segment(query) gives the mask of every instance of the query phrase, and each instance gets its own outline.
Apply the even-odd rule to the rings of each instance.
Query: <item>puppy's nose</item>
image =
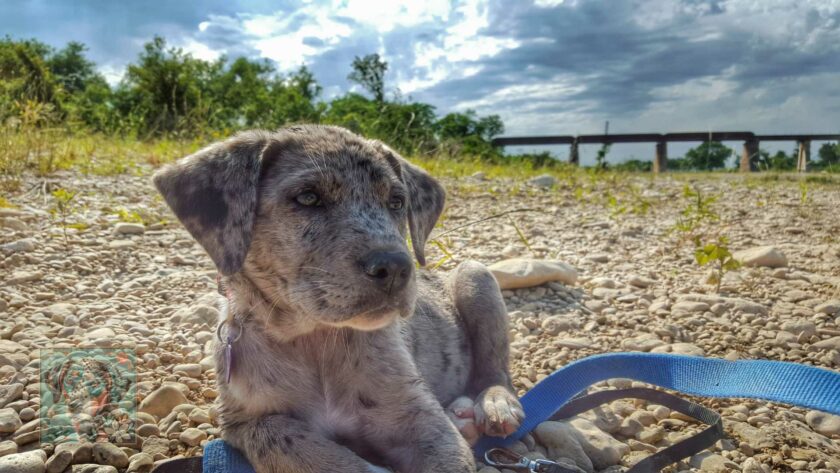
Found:
[[[411,258],[404,252],[372,251],[363,257],[360,261],[360,263],[366,275],[374,282],[389,293],[401,290],[409,280],[412,274],[413,266]]]

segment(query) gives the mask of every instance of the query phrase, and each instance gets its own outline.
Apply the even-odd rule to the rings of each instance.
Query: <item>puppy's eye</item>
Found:
[[[388,205],[391,210],[399,210],[403,208],[404,204],[404,198],[400,196],[393,196],[389,201]]]
[[[314,192],[308,191],[309,192],[304,192],[296,196],[295,199],[300,205],[307,206],[317,206],[321,204],[321,200],[319,196]]]

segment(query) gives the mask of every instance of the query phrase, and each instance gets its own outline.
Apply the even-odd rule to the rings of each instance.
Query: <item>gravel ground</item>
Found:
[[[718,195],[710,220],[695,232],[705,237],[728,236],[730,249],[748,265],[724,275],[719,294],[706,280],[710,271],[695,264],[691,240],[673,227],[690,200],[682,195],[686,177],[590,177],[581,174],[569,179],[537,179],[529,183],[477,176],[444,182],[449,192],[448,208],[435,235],[478,219],[517,209],[527,209],[450,232],[430,244],[428,260],[442,273],[468,257],[488,264],[511,258],[559,260],[577,269],[577,284],[554,283],[504,292],[511,319],[512,367],[516,388],[523,392],[560,366],[590,354],[620,351],[670,352],[734,359],[762,358],[800,362],[840,371],[840,186],[729,175],[697,176],[694,184],[705,195]],[[28,179],[20,192],[5,197],[16,207],[0,210],[0,472],[145,472],[162,459],[200,454],[203,443],[217,436],[213,363],[207,358],[217,315],[214,269],[208,257],[171,216],[145,176],[89,177],[68,173],[43,180]],[[108,431],[108,443],[42,444],[38,416],[45,409],[38,379],[42,348],[92,348],[129,347],[136,351],[137,443],[126,443],[120,433],[125,421]],[[701,401],[723,415],[728,436],[711,450],[674,466],[667,471],[840,472],[840,417],[764,402],[734,399]],[[547,457],[584,471],[617,471],[703,427],[666,408],[633,401],[617,401],[596,412],[565,422],[545,423],[514,447],[532,457]],[[67,238],[51,192],[59,184],[77,193],[65,218]],[[592,389],[632,386],[631,380],[610,380]],[[126,420],[127,415],[118,408],[113,418]]]

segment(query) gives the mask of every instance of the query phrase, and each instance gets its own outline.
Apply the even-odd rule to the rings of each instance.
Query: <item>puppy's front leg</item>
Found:
[[[333,442],[314,432],[303,422],[285,415],[268,415],[251,421],[226,423],[224,430],[224,438],[243,453],[258,473],[380,473],[389,471],[370,464],[345,447]]]
[[[432,394],[425,387],[407,393],[398,406],[396,412],[382,414],[389,419],[387,433],[389,439],[385,443],[391,445],[386,454],[399,473],[471,473],[475,471],[475,467],[472,450]]]

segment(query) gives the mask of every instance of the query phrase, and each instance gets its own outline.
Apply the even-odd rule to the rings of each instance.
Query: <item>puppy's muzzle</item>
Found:
[[[410,280],[413,273],[413,264],[409,255],[403,251],[389,251],[375,250],[368,253],[359,260],[359,264],[367,278],[373,284],[379,289],[389,295],[397,294],[404,289]]]

